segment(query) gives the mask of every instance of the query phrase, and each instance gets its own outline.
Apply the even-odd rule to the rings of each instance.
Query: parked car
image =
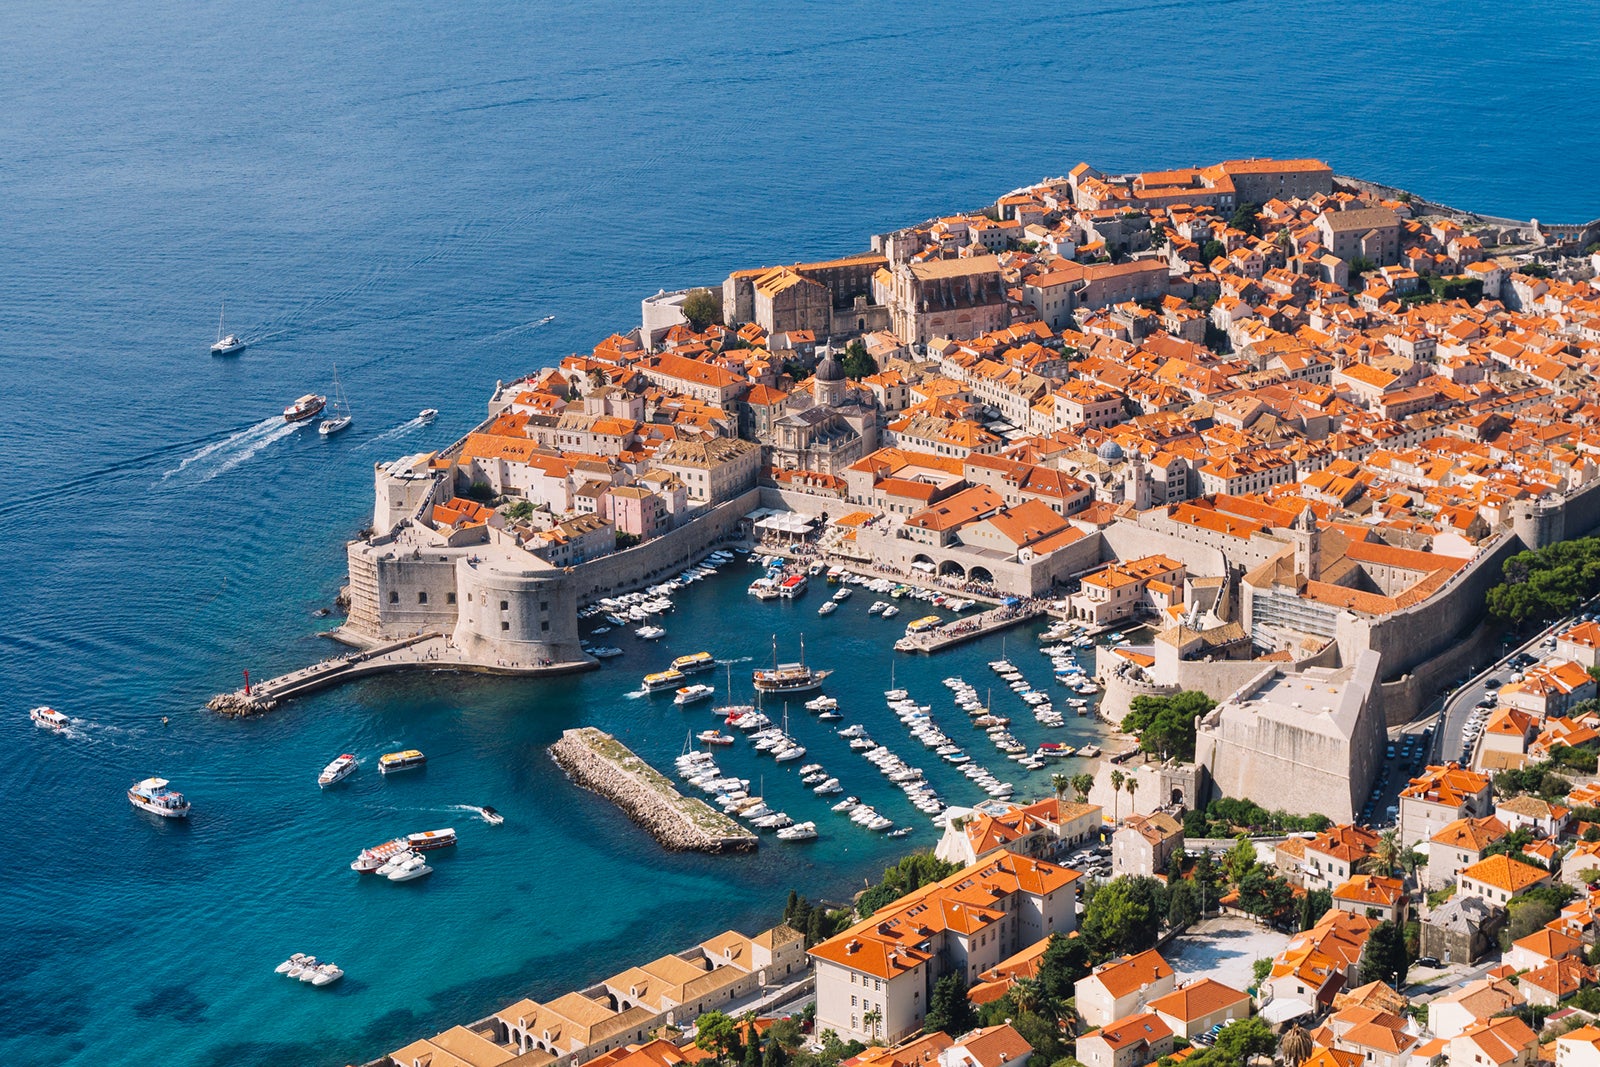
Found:
[[[1428,956],[1417,957],[1412,966],[1419,966],[1438,969],[1442,966],[1440,962],[1436,957]]]

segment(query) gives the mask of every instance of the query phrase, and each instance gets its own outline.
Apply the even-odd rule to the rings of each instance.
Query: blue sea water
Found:
[[[569,786],[542,752],[564,727],[592,723],[617,732],[647,757],[667,761],[710,716],[628,694],[640,673],[685,650],[764,659],[772,633],[839,671],[828,688],[882,740],[918,752],[882,706],[893,626],[866,622],[864,595],[827,620],[815,605],[756,606],[732,573],[684,595],[663,647],[638,646],[598,674],[541,684],[440,676],[391,677],[300,701],[251,722],[221,721],[200,708],[211,693],[327,654],[312,615],[341,585],[344,541],[366,521],[373,461],[445,441],[478,419],[490,383],[547,364],[637,320],[639,297],[752,265],[855,251],[870,233],[967,206],[1084,159],[1110,170],[1189,164],[1248,154],[1322,155],[1339,168],[1497,214],[1568,221],[1600,215],[1600,149],[1585,118],[1600,91],[1599,20],[1585,4],[1167,2],[673,4],[198,4],[86,2],[0,6],[0,537],[0,769],[12,825],[0,888],[0,1061],[20,1064],[357,1062],[523,995],[546,996],[726,928],[767,923],[789,888],[839,899],[932,829],[894,844],[855,829],[742,748],[724,761],[824,829],[821,842],[733,859],[665,855],[606,804]],[[428,881],[401,887],[358,878],[344,866],[359,848],[401,832],[454,824],[463,840]],[[327,387],[337,362],[357,424],[334,441],[276,426],[272,415],[301,392]],[[937,679],[956,672],[984,685],[994,641],[931,660],[900,659],[897,678],[962,729]],[[130,810],[121,791],[147,773],[171,776],[197,804],[190,824],[163,825]],[[795,730],[847,787],[898,801],[864,762],[796,711]],[[270,973],[296,949],[339,960],[350,975],[317,992]],[[405,744],[430,753],[427,771],[382,781],[372,759]],[[346,789],[320,794],[313,776],[341,750],[366,761]],[[254,342],[233,360],[205,354],[224,295],[230,327]],[[24,711],[47,701],[83,720],[70,738],[34,730]],[[507,815],[494,829],[460,806],[486,803]],[[407,425],[423,405],[442,411],[431,429]],[[1027,650],[1014,656],[1042,682],[1045,662]],[[935,767],[953,798],[964,780]]]

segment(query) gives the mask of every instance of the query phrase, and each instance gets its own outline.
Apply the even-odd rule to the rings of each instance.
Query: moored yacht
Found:
[[[127,795],[131,804],[137,808],[167,818],[184,818],[190,814],[190,804],[182,794],[168,788],[169,782],[165,779],[152,777],[139,781],[129,789]]]
[[[755,689],[761,692],[782,694],[807,692],[817,689],[831,672],[827,670],[816,671],[804,663],[804,641],[801,637],[801,660],[797,663],[777,663],[776,638],[773,643],[774,666],[770,669],[758,669],[753,672],[753,684]]]
[[[364,874],[375,872],[396,855],[410,849],[409,838],[400,837],[363,850],[350,865],[351,869]]]
[[[30,718],[37,726],[57,731],[64,731],[69,725],[69,718],[65,714],[44,705],[30,710]]]
[[[426,851],[455,845],[457,841],[456,833],[453,828],[441,828],[443,829],[413,833],[407,836],[406,841],[409,848],[415,851]]]
[[[319,786],[325,788],[343,780],[351,775],[357,767],[357,760],[353,754],[346,753],[340,755],[326,767],[319,776],[318,781]]]

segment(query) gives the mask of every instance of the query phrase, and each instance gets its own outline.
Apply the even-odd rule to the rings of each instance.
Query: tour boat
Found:
[[[319,434],[323,436],[331,436],[349,428],[353,421],[353,417],[342,389],[335,365],[333,375],[334,399],[329,418],[324,419],[319,425]]]
[[[684,673],[674,668],[670,668],[665,671],[651,673],[644,676],[642,686],[645,692],[655,692],[670,688],[677,688],[679,684],[685,680]]]
[[[696,735],[698,740],[704,744],[720,746],[726,746],[734,744],[736,739],[733,735],[725,734],[713,729],[708,729]]]
[[[800,637],[801,659],[799,663],[777,663],[776,637],[773,642],[774,665],[773,669],[758,669],[753,672],[753,686],[759,692],[783,694],[808,692],[817,689],[831,672],[827,670],[817,671],[804,664],[804,640]]]
[[[325,788],[343,780],[352,774],[357,766],[356,757],[352,754],[346,753],[339,756],[327,766],[319,776],[318,781],[319,786]]]
[[[452,827],[442,829],[413,833],[407,836],[406,840],[409,848],[416,851],[426,851],[455,845],[457,841],[456,833]]]
[[[431,408],[424,408],[418,413],[417,419],[421,422],[428,423],[438,416],[438,410]]]
[[[139,781],[129,789],[127,795],[131,804],[137,808],[167,818],[184,818],[190,814],[190,804],[181,793],[168,789],[169,782],[165,779],[152,777]]]
[[[423,766],[426,762],[426,756],[419,750],[413,749],[383,754],[379,760],[379,772],[385,774]]]
[[[69,718],[65,714],[46,706],[41,706],[32,709],[29,714],[31,719],[37,726],[59,732],[65,730],[69,725]]]
[[[396,855],[410,849],[409,838],[399,837],[363,850],[350,865],[351,869],[364,874],[375,872]]]
[[[210,354],[217,356],[232,355],[246,348],[248,343],[234,334],[224,334],[225,300],[219,313],[218,339],[210,347]]]
[[[803,595],[808,586],[808,577],[803,574],[795,574],[785,578],[777,584],[777,591],[780,598],[793,599]]]
[[[298,422],[310,419],[322,411],[326,401],[325,396],[314,394],[306,394],[284,409],[283,416],[286,422]]]
[[[716,662],[709,651],[700,651],[675,658],[670,665],[671,669],[676,670],[686,675],[701,672],[712,669]]]
[[[673,700],[676,705],[682,706],[708,699],[714,695],[715,691],[714,687],[702,684],[679,687]]]

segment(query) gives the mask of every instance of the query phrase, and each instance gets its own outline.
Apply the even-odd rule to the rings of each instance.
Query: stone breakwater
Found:
[[[717,853],[753,851],[759,843],[755,834],[698,799],[681,795],[667,778],[611,735],[594,727],[567,730],[548,752],[573,782],[610,800],[667,850]]]

